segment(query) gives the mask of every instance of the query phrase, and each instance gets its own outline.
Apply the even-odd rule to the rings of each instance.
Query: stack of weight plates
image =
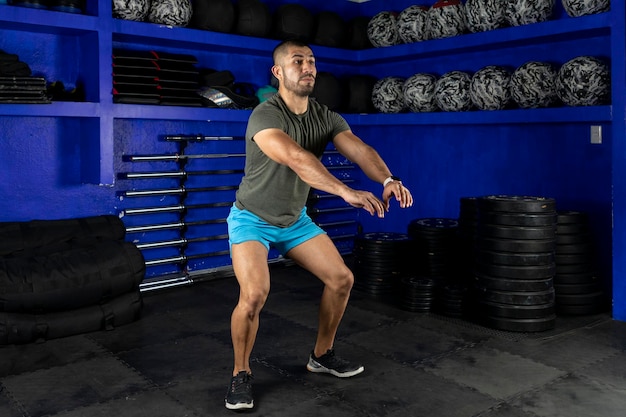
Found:
[[[439,312],[456,316],[460,314],[462,300],[457,297],[463,294],[460,277],[460,261],[459,251],[458,220],[446,218],[423,218],[412,220],[408,226],[408,234],[414,243],[414,251],[409,268],[416,276],[430,279],[434,282],[436,299],[434,305]],[[406,288],[404,294],[413,292],[410,288]]]
[[[113,55],[113,102],[118,103],[147,104],[155,104],[181,106],[202,106],[202,101],[197,92],[199,84],[199,72],[195,65],[197,61],[196,56],[152,51],[142,51],[115,49]]]
[[[427,312],[431,311],[435,299],[436,281],[430,278],[415,276],[407,276],[401,277],[396,302],[398,306],[402,309],[413,312]]]
[[[456,276],[457,269],[458,243],[458,221],[455,219],[441,218],[424,218],[412,220],[408,226],[408,236],[414,241],[415,254],[412,258],[414,271],[419,275],[445,280],[450,277]]]
[[[588,225],[588,217],[586,213],[574,211],[559,211],[557,217],[556,248],[556,274],[554,280],[557,313],[567,315],[576,315],[595,314],[601,312],[604,307],[604,296],[599,278],[596,270],[594,249]]]
[[[555,200],[550,198],[519,196],[488,196],[478,199],[479,220],[473,292],[476,305],[477,320],[490,327],[507,331],[532,332],[549,330],[555,327],[555,295],[554,290],[556,217]]]
[[[354,253],[354,259],[355,289],[370,295],[385,296],[392,294],[398,286],[400,280],[406,273],[406,265],[410,255],[411,241],[408,235],[399,233],[378,232],[360,235],[355,238]]]

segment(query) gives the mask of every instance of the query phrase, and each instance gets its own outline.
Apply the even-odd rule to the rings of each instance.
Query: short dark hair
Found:
[[[300,40],[294,39],[289,39],[281,42],[274,48],[272,55],[273,60],[274,64],[277,64],[277,59],[280,54],[284,53],[289,46],[304,47],[311,48],[307,43]]]

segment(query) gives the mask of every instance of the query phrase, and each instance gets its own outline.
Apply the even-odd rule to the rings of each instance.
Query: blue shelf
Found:
[[[0,116],[51,117],[93,118],[100,117],[101,112],[99,103],[71,102],[54,102],[49,104],[0,104]]]
[[[552,124],[561,123],[610,123],[612,119],[612,111],[611,106],[595,106],[591,107],[567,107],[536,109],[517,109],[493,111],[444,112],[424,113],[378,114],[358,114],[343,115],[351,125],[366,126],[432,125],[475,125],[486,124],[493,125],[531,123],[548,123]]]
[[[221,53],[239,54],[260,56],[269,59],[269,54],[279,41],[275,39],[257,38],[209,31],[184,27],[175,27],[144,22],[137,22],[120,19],[113,19],[113,42],[140,44],[157,48],[165,48],[188,49]],[[345,50],[314,45],[316,56],[327,62],[354,62],[357,58],[357,51]]]
[[[98,18],[94,16],[37,9],[13,6],[0,6],[0,29],[5,30],[17,30],[35,33],[44,33],[60,35],[79,35],[85,32],[92,32],[98,30]]]
[[[114,104],[112,118],[121,119],[169,120],[200,121],[235,122],[247,122],[251,112],[250,110],[237,110],[196,107],[170,106],[146,105],[122,104]]]
[[[524,45],[537,44],[543,42],[553,43],[565,40],[570,41],[601,36],[609,36],[611,23],[610,13],[604,13],[574,18],[567,18],[517,27],[510,27],[484,32],[468,34],[447,38],[358,51],[356,60],[363,65],[378,63],[392,63],[411,59],[454,54],[460,52],[464,53],[500,49],[508,49]]]

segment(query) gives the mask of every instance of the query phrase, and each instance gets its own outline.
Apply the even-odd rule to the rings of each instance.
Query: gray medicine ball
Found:
[[[397,26],[396,13],[387,11],[380,12],[370,19],[367,28],[367,34],[371,44],[375,47],[383,47],[392,46],[400,43],[400,39]]]
[[[432,112],[437,110],[437,104],[435,98],[435,89],[437,78],[433,75],[425,73],[418,73],[406,79],[403,86],[403,93],[405,102],[409,110],[416,112]]]
[[[572,17],[577,17],[585,15],[595,14],[605,12],[610,10],[610,0],[562,0],[563,7],[568,15]]]
[[[428,8],[424,6],[413,5],[404,9],[397,17],[397,25],[399,36],[404,43],[411,43],[429,39],[427,28],[428,12]]]
[[[406,107],[403,92],[403,86],[405,78],[391,76],[380,79],[374,84],[372,92],[372,102],[374,106],[379,112],[386,113],[401,113]]]
[[[505,26],[507,22],[504,10],[504,3],[500,0],[467,0],[465,4],[465,9],[467,17],[467,25],[469,30],[474,33],[479,32],[497,29]]]
[[[114,17],[127,20],[138,21],[144,21],[149,13],[151,4],[151,0],[113,0],[112,9]]]
[[[500,110],[505,108],[511,99],[510,84],[511,74],[506,68],[493,65],[482,68],[473,75],[470,86],[470,96],[473,103],[478,109],[485,110]]]
[[[443,75],[437,80],[435,88],[435,99],[438,107],[444,111],[465,111],[472,109],[472,101],[470,95],[470,89],[471,77],[468,73],[460,71],[451,71]]]
[[[188,25],[192,16],[192,6],[190,0],[152,0],[149,14],[147,18],[150,22],[164,25],[184,27]]]
[[[463,3],[459,0],[439,0],[428,9],[427,16],[427,25],[430,38],[435,39],[446,38],[462,34],[467,29],[467,21],[465,9]]]
[[[546,62],[530,61],[517,68],[512,74],[510,87],[512,100],[521,108],[535,108],[548,107],[558,101],[558,97],[556,93],[556,79],[557,71],[552,64]]]
[[[604,104],[608,104],[610,97],[610,71],[607,65],[595,57],[587,56],[581,56],[573,59],[562,65],[557,74],[556,81],[556,90],[559,97],[564,103],[570,106],[591,106]]]
[[[503,0],[505,7],[505,15],[508,22],[511,26],[518,26],[547,21],[552,17],[554,8],[555,0]]]

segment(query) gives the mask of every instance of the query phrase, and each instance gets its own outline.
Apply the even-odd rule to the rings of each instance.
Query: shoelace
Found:
[[[231,393],[239,393],[247,391],[250,389],[249,383],[252,378],[252,374],[245,374],[242,376],[238,375],[232,379],[231,386]]]

